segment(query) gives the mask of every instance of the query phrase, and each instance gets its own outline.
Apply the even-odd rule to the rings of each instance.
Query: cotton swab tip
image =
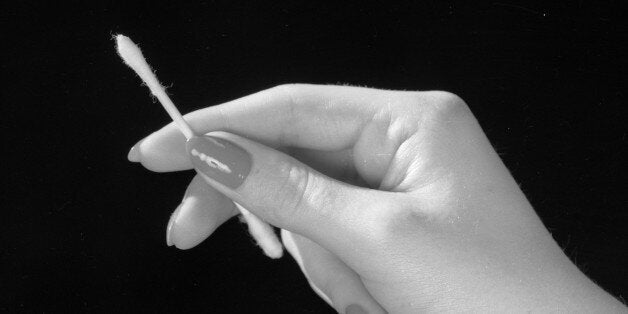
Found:
[[[185,137],[189,139],[194,136],[194,132],[183,118],[178,110],[165,91],[164,87],[160,84],[155,75],[146,61],[139,47],[128,37],[121,34],[115,35],[116,43],[116,48],[118,53],[124,62],[126,64],[137,73],[144,82],[151,92],[159,101],[177,125]]]
[[[116,37],[116,44],[117,50],[119,54],[125,63],[132,68],[135,69],[145,63],[145,59],[141,51],[137,45],[128,37],[121,34],[117,34]]]

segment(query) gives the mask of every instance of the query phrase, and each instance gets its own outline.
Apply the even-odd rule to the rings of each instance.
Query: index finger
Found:
[[[203,134],[214,131],[224,131],[240,135],[272,147],[295,147],[328,151],[336,151],[351,147],[357,140],[364,125],[370,121],[385,104],[389,104],[403,92],[372,89],[359,87],[293,84],[274,87],[227,103],[198,110],[184,116],[196,133]],[[145,138],[136,146],[134,154],[147,169],[155,171],[172,171],[189,169],[192,167],[185,150],[185,138],[177,128],[173,122]]]

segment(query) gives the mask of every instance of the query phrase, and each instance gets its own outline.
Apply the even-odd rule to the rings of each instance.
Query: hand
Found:
[[[492,147],[465,103],[454,95],[444,92],[408,92],[337,86],[284,85],[257,93],[234,101],[196,111],[185,116],[194,129],[243,150],[222,161],[237,160],[240,165],[252,161],[241,181],[226,181],[196,166],[208,175],[196,176],[171,221],[169,242],[183,249],[195,246],[211,234],[219,225],[238,213],[232,201],[238,202],[258,217],[282,229],[283,243],[298,263],[314,289],[339,312],[364,310],[370,313],[415,313],[421,311],[573,311],[591,312],[623,309],[622,305],[592,283],[568,259],[554,241]],[[193,168],[184,137],[172,123],[137,143],[129,156],[152,171],[179,171]]]

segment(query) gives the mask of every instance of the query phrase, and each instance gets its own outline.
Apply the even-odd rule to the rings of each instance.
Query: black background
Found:
[[[162,5],[154,2],[78,4],[60,6],[58,2],[2,5],[2,99],[2,181],[0,224],[0,310],[80,311],[195,311],[228,312],[266,311],[301,313],[333,312],[312,293],[291,257],[270,261],[253,245],[242,225],[233,219],[197,248],[181,251],[165,246],[165,229],[170,213],[178,204],[193,172],[155,174],[126,161],[127,150],[137,141],[168,122],[168,117],[132,72],[119,61],[111,36],[121,32],[139,43],[158,74],[183,113],[243,96],[284,82],[343,83],[388,89],[449,90],[466,100],[495,147],[559,244],[584,272],[617,297],[628,292],[627,208],[625,163],[627,138],[625,77],[628,69],[626,8],[619,4],[581,1],[522,3],[505,0],[472,5],[447,1],[421,1],[417,4],[325,4],[314,1],[250,3],[208,2]]]

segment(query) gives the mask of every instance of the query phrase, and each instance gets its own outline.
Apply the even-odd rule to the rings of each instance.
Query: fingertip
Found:
[[[185,237],[180,240],[177,240],[175,244],[174,245],[177,249],[182,250],[187,250],[193,248],[202,242],[203,241],[189,241],[189,239],[193,239],[191,237],[187,237],[188,240],[187,241]]]
[[[173,246],[182,250],[186,250],[195,247],[207,238],[221,225],[229,219],[237,214],[237,211],[231,200],[225,197],[217,191],[207,185],[201,177],[197,175],[189,185],[182,202],[172,214],[166,230],[166,241],[169,246]]]
[[[138,145],[136,144],[130,149],[128,153],[127,158],[130,162],[139,162],[141,159],[141,154],[140,156]]]
[[[186,217],[182,217],[182,208],[189,212],[190,203],[184,200],[175,210],[171,216],[167,226],[166,235],[166,241],[168,246],[174,246],[178,249],[182,250],[186,250],[194,247],[203,241],[207,237],[202,232],[198,232],[198,230],[190,230],[190,226],[186,224]]]
[[[166,172],[186,170],[193,168],[185,150],[185,138],[180,134],[176,134],[164,133],[161,130],[152,134],[141,140],[133,147],[129,153],[129,160],[136,162],[140,162],[146,169],[156,172]]]
[[[206,208],[199,203],[197,197],[188,197],[180,204],[172,215],[167,228],[167,244],[181,250],[185,250],[190,249],[196,246],[206,239],[217,227],[216,222]]]
[[[175,210],[172,214],[170,218],[167,226],[166,235],[166,241],[168,246],[173,246],[174,244],[173,238],[175,222],[178,216],[183,203],[182,202]]]

